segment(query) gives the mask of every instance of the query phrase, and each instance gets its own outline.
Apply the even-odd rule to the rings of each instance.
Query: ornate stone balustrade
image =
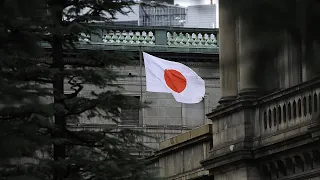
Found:
[[[244,157],[251,160],[267,159],[274,154],[284,151],[293,147],[298,147],[309,142],[316,141],[320,136],[320,123],[319,119],[320,111],[320,77],[300,84],[274,93],[255,100],[240,100],[226,106],[222,106],[216,109],[211,113],[207,115],[212,121],[213,147],[210,151],[210,158],[202,162],[206,168],[220,170],[229,160],[231,155]],[[308,137],[313,137],[312,140],[305,141]]]
[[[192,28],[168,27],[148,27],[136,26],[114,25],[100,25],[96,24],[92,26],[98,26],[96,33],[92,34],[82,34],[79,38],[80,43],[78,45],[78,49],[96,49],[111,50],[134,51],[138,51],[140,50],[150,52],[166,52],[189,53],[219,54],[218,41],[218,29]],[[46,48],[50,48],[50,44],[45,43],[40,44]]]
[[[157,45],[180,46],[202,46],[215,48],[218,47],[217,38],[218,33],[217,29],[184,28],[164,27],[148,27],[126,26],[104,26],[97,38],[84,35],[81,41],[95,43],[117,44],[140,45]],[[94,36],[98,35],[93,35]]]
[[[261,136],[265,136],[277,133],[287,129],[294,129],[295,126],[299,126],[310,123],[313,117],[319,113],[320,99],[320,79],[314,79],[314,80],[300,84],[296,86],[284,90],[267,96],[260,99],[259,105],[259,120]]]
[[[102,39],[103,42],[109,44],[118,44],[141,45],[156,45],[156,35],[155,37],[156,30],[142,31],[122,30],[112,29],[104,32]],[[208,32],[185,32],[167,31],[165,37],[158,36],[159,39],[166,39],[167,43],[166,45],[171,46],[201,46],[214,47],[214,48],[218,47],[217,42],[216,34]],[[90,42],[90,36],[85,36],[80,41],[86,42]],[[163,45],[162,43],[159,45]]]
[[[136,31],[128,30],[115,29],[111,29],[104,32],[102,38],[103,42],[109,44],[120,44],[139,45],[153,45],[155,44],[155,40],[154,31],[145,31],[141,30]]]
[[[175,32],[167,32],[167,44],[170,46],[199,46],[216,47],[218,46],[216,36],[216,34],[212,33],[205,33],[207,32],[201,33],[193,32],[187,33],[189,32],[184,33],[182,32],[178,33],[174,31]]]

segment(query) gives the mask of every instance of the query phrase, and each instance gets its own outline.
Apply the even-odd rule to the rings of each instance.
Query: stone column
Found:
[[[319,63],[316,57],[314,56],[319,53],[317,53],[315,54],[316,51],[319,51],[319,47],[315,44],[310,42],[309,41],[307,45],[302,45],[302,80],[303,82],[311,80],[314,78],[319,76],[319,72],[316,71],[319,66]]]
[[[221,104],[227,104],[231,102],[236,99],[237,95],[237,59],[236,42],[235,27],[236,29],[235,18],[229,0],[219,0],[219,54],[220,74],[220,78],[221,98],[219,102]]]
[[[238,54],[239,62],[238,67],[239,65],[239,84],[239,97],[240,99],[245,98],[255,98],[258,96],[259,88],[258,82],[258,78],[264,75],[263,70],[261,74],[259,74],[259,67],[260,69],[257,59],[255,59],[254,54],[255,49],[259,44],[255,43],[254,39],[255,39],[251,31],[252,29],[249,27],[250,23],[240,18],[239,19],[238,21],[239,25],[239,45],[238,50],[239,50]]]

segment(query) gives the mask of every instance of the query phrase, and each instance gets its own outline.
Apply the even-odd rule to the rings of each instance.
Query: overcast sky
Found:
[[[206,5],[210,4],[210,0],[174,0],[174,4],[179,4],[180,6],[184,6],[186,7],[192,5]],[[213,2],[213,4],[217,4],[218,2],[218,0],[212,0]]]

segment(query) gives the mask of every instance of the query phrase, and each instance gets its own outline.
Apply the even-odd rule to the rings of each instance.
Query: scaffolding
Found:
[[[183,27],[186,19],[186,8],[172,5],[164,4],[165,5],[155,6],[145,6],[141,5],[139,15],[140,13],[139,21],[140,19],[140,26],[166,26]]]

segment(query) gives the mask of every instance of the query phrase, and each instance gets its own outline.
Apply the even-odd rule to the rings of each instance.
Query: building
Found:
[[[187,7],[186,20],[184,27],[197,28],[217,28],[217,12],[216,5],[192,5],[194,6],[189,6]]]
[[[173,6],[173,1],[143,1],[151,5],[147,6],[140,4],[132,6],[132,11],[126,15],[123,15],[119,13],[116,16],[115,24],[135,25],[140,26],[168,26],[179,27],[202,28],[217,28],[217,16],[218,18],[217,9],[217,4],[207,3],[204,1],[175,1]],[[160,4],[156,5],[151,2],[156,2]]]
[[[216,29],[193,28],[153,27],[145,27],[116,25],[118,26],[105,26],[101,33],[101,38],[95,35],[93,35],[82,41],[90,41],[91,44],[84,43],[79,45],[79,49],[102,48],[106,51],[119,51],[132,52],[135,56],[134,60],[126,66],[116,70],[122,75],[126,77],[116,82],[124,88],[123,93],[133,96],[144,101],[151,102],[150,108],[132,111],[122,110],[123,115],[119,120],[122,124],[116,124],[112,121],[100,118],[88,118],[85,116],[79,121],[69,122],[68,128],[72,130],[86,129],[91,130],[99,130],[105,127],[126,128],[130,128],[146,132],[155,138],[149,138],[145,137],[143,141],[149,148],[137,153],[150,154],[159,148],[159,142],[190,130],[194,128],[208,124],[209,120],[205,115],[218,105],[218,101],[220,96],[218,53],[217,41],[216,37],[218,33]],[[171,94],[145,92],[145,85],[144,67],[140,66],[139,55],[140,50],[147,52],[158,57],[183,63],[190,67],[205,80],[206,86],[206,94],[203,101],[197,104],[182,104],[175,101]],[[101,90],[95,87],[84,87],[81,96],[89,96],[92,90],[99,91]],[[65,89],[67,94],[70,90],[66,84]],[[142,75],[140,79],[140,72]]]
[[[134,25],[139,26],[166,26],[183,27],[185,22],[186,14],[186,8],[169,4],[154,5],[153,6],[151,2],[149,6],[147,6],[140,4],[135,5],[131,7],[132,11],[126,15],[125,15],[118,13],[116,16],[117,19],[113,21],[116,24]]]
[[[200,180],[298,180],[306,179],[311,180],[320,180],[319,114],[320,98],[320,80],[317,74],[313,74],[311,67],[297,59],[296,48],[288,41],[285,49],[279,53],[279,57],[276,62],[278,70],[273,70],[274,76],[270,76],[270,72],[264,70],[270,68],[273,62],[266,63],[263,68],[259,68],[258,59],[250,55],[251,48],[247,45],[260,43],[246,29],[248,24],[241,20],[237,26],[232,16],[232,12],[226,4],[220,2],[219,56],[221,92],[220,105],[207,115],[213,124],[205,125],[171,138],[160,143],[160,148],[154,155],[149,157],[150,161],[160,168],[160,176],[166,179],[175,180],[195,179]],[[260,71],[259,77],[268,82],[273,82],[263,87],[256,78],[256,71]]]

